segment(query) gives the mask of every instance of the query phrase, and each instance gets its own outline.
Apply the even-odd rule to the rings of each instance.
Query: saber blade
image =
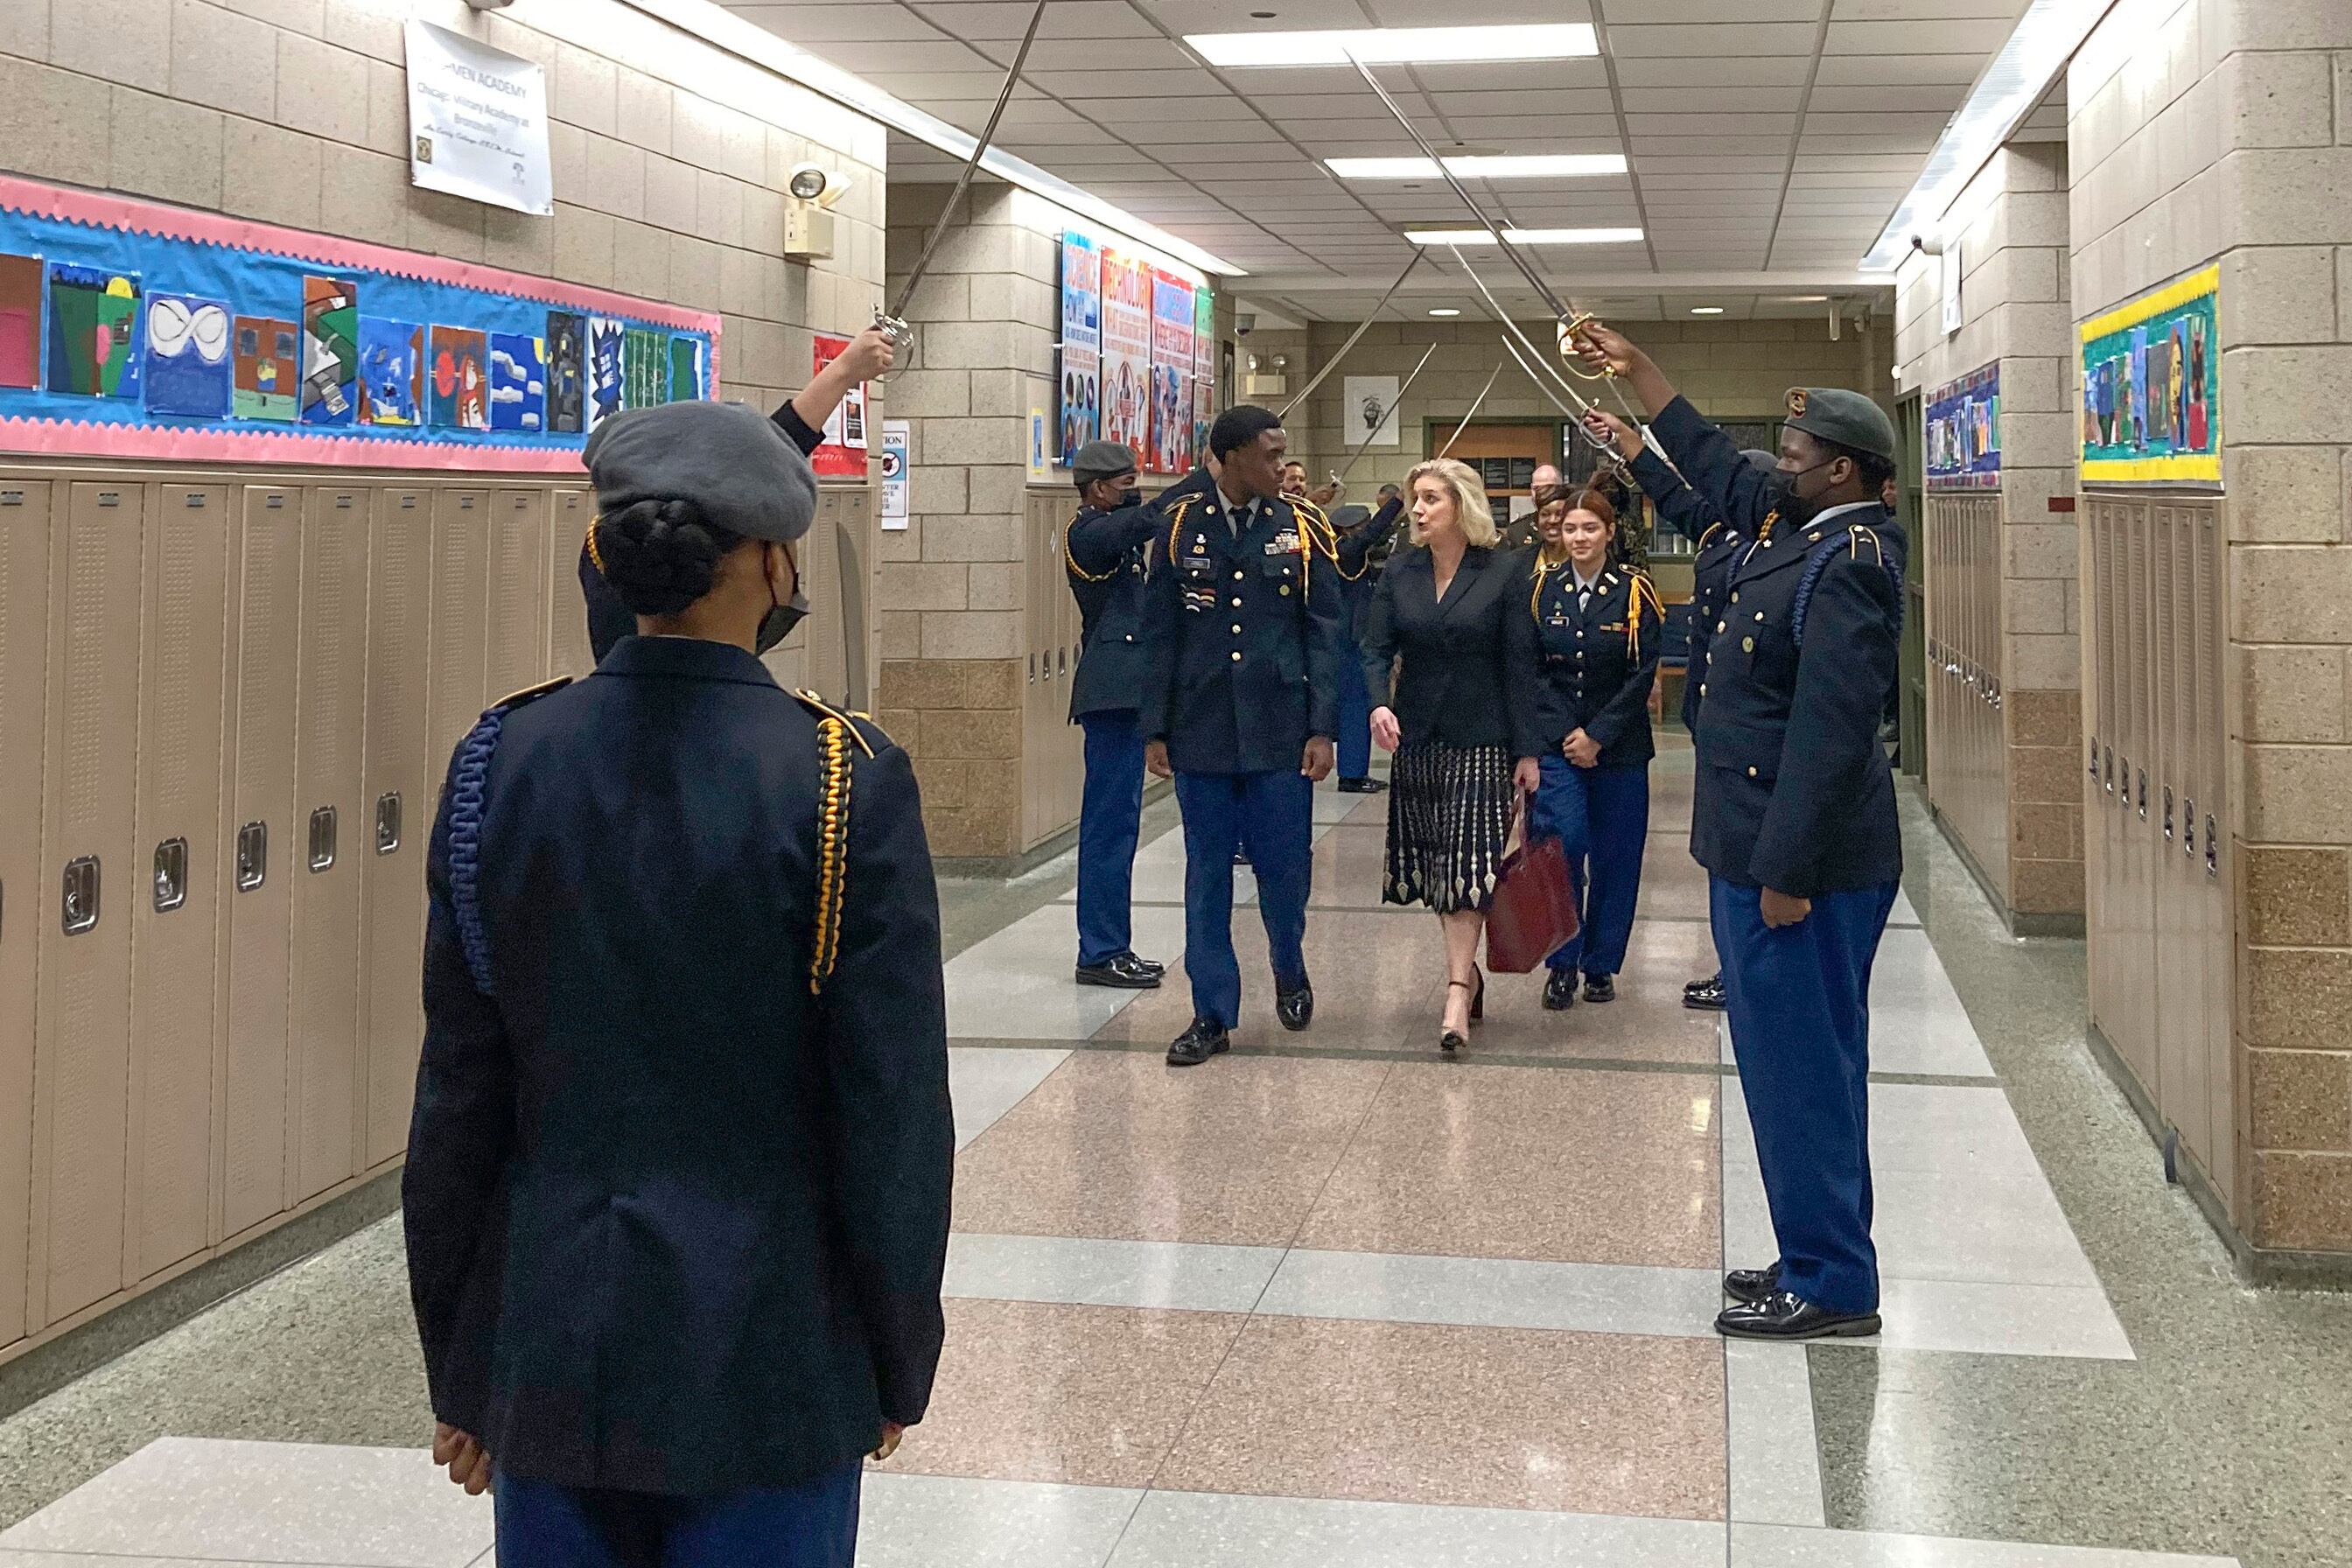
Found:
[[[1417,250],[1406,266],[1338,352],[1308,382],[1301,390],[1276,412],[1277,418],[1285,420],[1302,405],[1354,348],[1378,318],[1381,311],[1424,257]]]

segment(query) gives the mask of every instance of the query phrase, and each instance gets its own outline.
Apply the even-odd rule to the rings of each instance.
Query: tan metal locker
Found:
[[[302,503],[300,492],[286,486],[251,486],[243,490],[238,587],[233,750],[221,870],[226,904],[228,1016],[221,1091],[217,1233],[225,1239],[249,1229],[289,1206],[288,1063],[292,884],[303,850],[295,805],[296,680],[300,645]]]
[[[289,1063],[293,1126],[290,1201],[299,1204],[353,1175],[361,1164],[354,1141],[355,1108],[360,1091],[361,861],[372,827],[362,796],[366,689],[368,550],[373,492],[361,486],[320,486],[305,492],[297,688],[295,818],[285,861],[293,894]]]
[[[226,719],[228,612],[235,525],[230,486],[181,482],[154,485],[146,525],[135,843],[141,858],[122,878],[123,910],[132,922],[131,1066],[129,1113],[125,1279],[136,1284],[204,1249],[209,1237],[221,900],[223,742]]]
[[[124,1186],[130,1065],[131,908],[144,883],[134,849],[144,489],[132,483],[73,483],[51,557],[41,870],[25,910],[38,929],[32,1205],[28,1269],[30,1325],[50,1324],[121,1289],[123,1284]]]
[[[2239,1092],[2233,1037],[2235,990],[2234,868],[2226,802],[2227,731],[2222,696],[2227,652],[2223,628],[2221,532],[2218,507],[2200,507],[2196,523],[2191,595],[2195,608],[2196,674],[2197,839],[2182,854],[2189,878],[2202,884],[2197,900],[2196,959],[2204,973],[2204,1040],[2212,1153],[2205,1167],[2225,1205],[2236,1212],[2241,1141]]]
[[[50,483],[0,476],[0,1348],[26,1333],[27,1222],[30,1205],[37,928],[42,910],[49,907],[40,836],[30,828],[41,816],[52,501]]]
[[[429,747],[436,790],[444,764],[497,693],[487,692],[487,628],[489,540],[486,491],[449,488],[435,495],[431,652],[428,679]]]
[[[547,666],[549,676],[584,677],[593,667],[593,655],[587,630],[584,598],[577,569],[588,524],[594,512],[593,497],[583,490],[569,489],[554,493],[549,550],[546,596],[549,641]]]
[[[2113,819],[2106,786],[2112,773],[2105,760],[2112,748],[2115,598],[2112,584],[2112,522],[2108,507],[2093,498],[2084,508],[2082,530],[2086,550],[2085,646],[2089,655],[2084,682],[2091,695],[2084,778],[2088,1005],[2092,1024],[2112,1041],[2114,1026],[2106,1005],[2112,967],[2108,920],[2114,900],[2110,880],[2115,858],[2110,840]]]
[[[846,700],[846,668],[838,524],[841,492],[827,492],[821,497],[815,520],[809,532],[793,549],[802,578],[802,592],[812,609],[803,625],[805,686],[835,700]]]
[[[546,679],[548,510],[546,493],[533,489],[494,491],[490,499],[490,565],[488,614],[486,705]]]
[[[364,817],[349,825],[345,851],[356,861],[361,885],[363,967],[359,1120],[360,1164],[364,1170],[394,1158],[404,1149],[423,1020],[420,984],[425,901],[424,861],[443,760],[432,757],[428,744],[427,686],[431,637],[433,521],[430,492],[397,485],[377,490],[369,555],[364,755],[361,797]]]
[[[2194,936],[2200,887],[2186,876],[2179,848],[2179,814],[2192,735],[2189,711],[2197,651],[2189,595],[2193,584],[2193,521],[2181,508],[2161,503],[2151,509],[2151,591],[2155,645],[2151,658],[2152,769],[2147,840],[2156,862],[2152,879],[2155,1016],[2164,1118],[2179,1131],[2185,1147],[2202,1163],[2210,1154],[2203,1038],[2203,973]]]

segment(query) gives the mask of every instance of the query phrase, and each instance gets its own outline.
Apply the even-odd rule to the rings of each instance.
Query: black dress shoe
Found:
[[[1145,965],[1131,953],[1118,953],[1098,964],[1078,966],[1074,974],[1078,984],[1133,990],[1157,989],[1162,983],[1161,971]]]
[[[1577,973],[1572,970],[1555,970],[1549,972],[1544,993],[1542,1005],[1548,1011],[1565,1011],[1572,1008],[1576,1001]]]
[[[1311,984],[1303,984],[1294,990],[1277,990],[1276,1011],[1278,1020],[1286,1029],[1294,1032],[1305,1031],[1312,1021],[1315,1003]]]
[[[1687,984],[1683,993],[1683,1005],[1688,1009],[1708,1011],[1724,1011],[1726,1006],[1725,987],[1719,971],[1715,976]]]
[[[1879,1313],[1838,1313],[1807,1301],[1786,1290],[1778,1290],[1759,1301],[1739,1303],[1723,1310],[1715,1322],[1718,1333],[1730,1338],[1756,1340],[1797,1341],[1835,1337],[1866,1337],[1878,1334],[1883,1327]]]
[[[1388,787],[1383,782],[1368,777],[1345,778],[1339,781],[1336,787],[1339,792],[1359,795],[1375,795],[1382,792]]]
[[[1754,1304],[1764,1300],[1779,1291],[1780,1267],[1777,1262],[1762,1269],[1735,1269],[1727,1273],[1723,1280],[1723,1289],[1726,1295],[1741,1303]]]
[[[1612,975],[1587,975],[1583,990],[1583,1001],[1594,1004],[1606,1004],[1613,1002],[1617,997]]]
[[[1189,1028],[1172,1043],[1165,1057],[1169,1066],[1186,1067],[1203,1064],[1215,1055],[1230,1050],[1229,1034],[1223,1025],[1213,1019],[1196,1017]]]
[[[1247,867],[1253,864],[1246,849],[1237,847],[1234,854],[1233,864],[1237,867]]]
[[[1154,975],[1164,975],[1167,966],[1162,963],[1143,958],[1129,952],[1125,956],[1139,968]]]

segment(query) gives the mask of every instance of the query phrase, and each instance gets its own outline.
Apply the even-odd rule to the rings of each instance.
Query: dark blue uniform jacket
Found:
[[[1279,498],[1259,502],[1250,526],[1235,539],[1230,531],[1227,503],[1205,473],[1200,471],[1158,499],[1168,526],[1144,595],[1144,643],[1147,659],[1138,725],[1144,740],[1165,740],[1174,768],[1192,773],[1228,773],[1298,769],[1308,739],[1337,735],[1343,613],[1331,537],[1311,508],[1302,511]]]
[[[592,652],[597,663],[623,638],[636,635],[636,619],[595,567],[583,543],[577,568],[585,601]],[[824,432],[809,426],[788,401],[774,411],[771,417],[805,454],[813,453],[824,442]]]
[[[1150,503],[1107,512],[1083,507],[1066,531],[1065,572],[1082,616],[1080,663],[1073,684],[1070,719],[1074,721],[1093,712],[1136,709],[1139,703],[1145,657],[1140,639],[1148,550],[1155,534],[1165,528],[1164,519]]]
[[[1647,705],[1658,667],[1663,617],[1659,599],[1646,576],[1615,567],[1604,568],[1587,601],[1582,603],[1572,563],[1545,567],[1537,557],[1527,603],[1538,641],[1541,754],[1558,754],[1566,737],[1580,728],[1601,747],[1599,766],[1640,765],[1656,754]]]
[[[1402,498],[1391,500],[1356,527],[1336,531],[1336,567],[1343,584],[1342,596],[1347,607],[1344,635],[1351,643],[1361,638],[1364,621],[1378,586],[1379,573],[1373,569],[1373,558],[1394,533],[1405,512]]]
[[[1697,768],[1692,850],[1702,865],[1727,880],[1801,897],[1879,886],[1900,878],[1901,848],[1891,772],[1877,731],[1896,668],[1901,537],[1885,508],[1874,504],[1801,529],[1784,525],[1772,512],[1764,475],[1747,464],[1730,440],[1678,397],[1652,426],[1688,481],[1748,540],[1733,563],[1711,645],[1696,731]]]
[[[1730,565],[1739,552],[1743,536],[1722,520],[1712,505],[1661,458],[1645,447],[1631,462],[1632,474],[1654,504],[1659,517],[1698,547],[1694,562],[1694,589],[1687,609],[1691,632],[1680,717],[1686,730],[1695,733],[1701,689],[1706,679],[1706,656],[1726,595]]]
[[[944,1333],[940,1299],[953,1150],[936,890],[909,759],[871,727],[835,731],[850,771],[837,919],[821,917],[822,713],[781,689],[748,651],[702,640],[628,638],[586,679],[507,710],[484,770],[479,728],[459,750],[429,850],[423,1049],[404,1187],[410,1274],[436,1415],[482,1438],[502,1471],[564,1485],[688,1495],[792,1486],[872,1449],[886,1418],[910,1424],[924,1415]],[[812,994],[814,960],[832,955],[821,994]]]

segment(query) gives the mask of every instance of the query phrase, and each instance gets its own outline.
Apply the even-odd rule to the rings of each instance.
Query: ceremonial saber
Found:
[[[988,151],[1019,81],[1050,0],[1038,0],[1018,49],[987,121],[919,258],[902,284],[898,299],[887,310],[877,310],[876,321],[897,348],[911,343],[914,331],[904,316]]]
[[[1401,385],[1398,394],[1382,410],[1380,417],[1362,442],[1354,448],[1346,464],[1334,479],[1342,483],[1381,430],[1401,406],[1405,395],[1436,352],[1438,345],[1433,342],[1424,352],[1420,361]]]
[[[1504,331],[1504,345],[1558,410],[1573,422],[1584,440],[1597,450],[1613,450],[1613,444],[1595,435],[1585,420],[1587,416],[1601,411],[1550,364],[1543,354],[1517,326],[1457,248],[1453,254],[1479,291],[1490,313]],[[1539,363],[1559,388],[1566,391],[1577,407],[1571,410],[1547,384],[1536,367]]]
[[[1294,397],[1276,412],[1276,418],[1286,421],[1290,414],[1300,406],[1355,347],[1377,319],[1379,314],[1406,279],[1424,258],[1417,248],[1407,265],[1339,351]]]
[[[1452,449],[1476,415],[1499,378],[1507,362],[1499,360],[1487,382],[1475,399],[1469,410],[1437,455],[1442,458],[1449,456]]]

